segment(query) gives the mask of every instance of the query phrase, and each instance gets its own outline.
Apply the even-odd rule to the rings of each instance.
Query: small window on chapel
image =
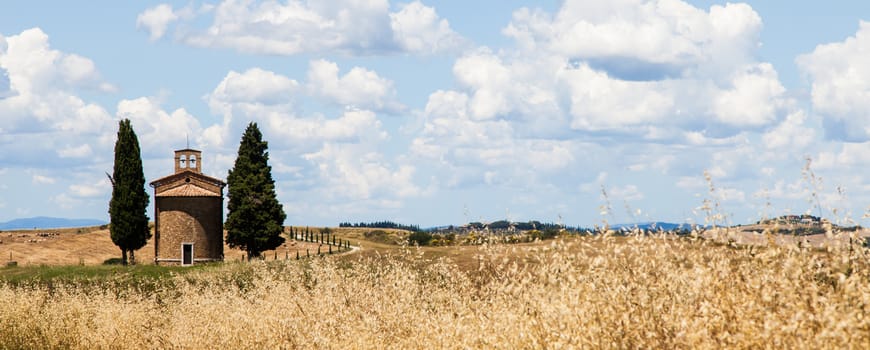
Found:
[[[179,158],[179,167],[182,168],[186,168],[187,166],[187,156],[185,155],[181,155]]]
[[[197,168],[196,163],[197,162],[196,155],[190,155],[189,161],[188,161],[190,169],[191,168]]]

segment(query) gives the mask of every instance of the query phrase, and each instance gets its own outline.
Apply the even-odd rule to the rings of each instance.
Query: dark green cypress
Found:
[[[113,243],[121,249],[122,255],[122,263],[126,265],[128,261],[128,252],[131,261],[135,262],[134,251],[143,247],[152,236],[148,224],[147,207],[149,203],[149,197],[146,190],[140,150],[138,139],[132,127],[129,119],[120,120],[115,149],[115,153],[113,173],[111,177],[112,187],[112,197],[109,204],[110,224],[110,233]]]
[[[249,123],[241,140],[234,166],[229,172],[227,179],[228,212],[226,225],[227,233],[227,242],[231,247],[245,250],[249,259],[260,256],[263,251],[274,249],[284,243],[285,239],[281,235],[286,217],[282,206],[277,199],[274,181],[271,174],[271,168],[268,164],[268,143],[264,141],[256,123]]]

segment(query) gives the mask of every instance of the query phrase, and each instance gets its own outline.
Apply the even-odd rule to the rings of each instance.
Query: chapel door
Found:
[[[191,243],[183,243],[182,246],[182,265],[186,266],[188,265],[192,265],[193,263],[193,244]]]

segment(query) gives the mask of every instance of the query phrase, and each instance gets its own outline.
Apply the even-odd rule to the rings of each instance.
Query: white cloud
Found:
[[[680,142],[681,128],[692,131],[715,130],[718,137],[726,137],[747,129],[761,129],[775,123],[792,105],[771,64],[751,60],[755,46],[732,43],[721,43],[729,47],[742,47],[744,60],[729,60],[712,57],[702,65],[685,65],[682,73],[669,77],[662,76],[646,79],[633,79],[602,65],[591,58],[579,59],[547,45],[521,45],[520,52],[504,51],[494,53],[485,47],[469,53],[455,61],[453,72],[462,93],[469,98],[468,104],[460,113],[467,113],[475,120],[503,119],[523,122],[523,136],[550,137],[563,134],[570,129],[587,132],[613,131],[636,135],[654,142]],[[531,38],[543,42],[560,35],[561,26],[553,26],[554,32],[543,30]],[[720,33],[701,37],[711,40],[739,40],[733,36]],[[652,71],[636,52],[634,66],[643,71]],[[536,20],[548,19],[548,15],[538,12]],[[568,2],[558,16],[575,2]],[[635,10],[623,2],[627,12]],[[657,61],[656,57],[647,57],[649,62]],[[619,20],[607,17],[599,21]],[[644,10],[637,15],[647,15]],[[682,35],[676,32],[669,35]]]
[[[137,134],[143,154],[153,156],[165,154],[168,145],[184,145],[191,135],[196,144],[207,146],[206,142],[198,135],[202,135],[202,128],[197,118],[192,115],[182,108],[177,109],[169,113],[163,110],[159,104],[151,98],[144,97],[131,100],[121,100],[117,107],[117,116],[121,119],[130,119],[132,125]]]
[[[848,169],[857,167],[862,168],[870,164],[870,141],[857,143],[850,142],[838,144],[839,151],[821,151],[817,156],[813,157],[812,165],[814,169],[827,170],[837,170]]]
[[[8,74],[0,79],[0,94],[6,98],[0,98],[0,113],[3,117],[2,131],[6,135],[14,135],[14,142],[7,139],[0,139],[4,151],[0,160],[14,166],[37,162],[67,166],[71,164],[46,155],[64,156],[58,150],[74,144],[82,150],[86,147],[96,149],[104,144],[105,136],[110,134],[113,126],[111,116],[102,106],[84,101],[79,95],[78,89],[112,90],[112,86],[102,80],[93,61],[85,57],[52,49],[49,43],[49,36],[37,27],[3,39],[4,50],[0,50],[0,76]],[[4,93],[2,85],[8,80],[8,89]]]
[[[113,191],[109,183],[106,179],[100,179],[102,180],[93,183],[85,184],[74,184],[69,186],[69,190],[75,198],[99,198]]]
[[[420,1],[415,1],[409,4],[400,5],[400,11],[389,14],[391,26],[395,40],[404,51],[426,54],[432,54],[444,51],[448,51],[463,45],[464,39],[451,29],[446,19],[440,19],[434,8],[425,6]]]
[[[509,67],[505,67],[500,59],[487,50],[464,56],[456,61],[454,68],[454,74],[459,83],[474,91],[470,103],[471,116],[477,119],[491,119],[497,115],[502,115],[510,111],[509,97],[510,91],[504,91],[510,86],[511,74]]]
[[[276,115],[268,120],[267,124],[274,133],[281,136],[283,140],[300,146],[311,144],[317,145],[324,142],[351,142],[355,143],[369,141],[375,142],[387,138],[387,133],[383,131],[381,122],[372,111],[351,109],[345,111],[339,118],[329,119],[319,116],[307,118],[298,118],[286,116]]]
[[[630,185],[611,187],[613,188],[608,189],[608,194],[615,199],[626,201],[636,201],[644,199],[644,194],[640,191],[636,185],[628,184]]]
[[[8,72],[0,64],[0,99],[2,99],[13,95],[13,91],[11,89],[11,84],[9,79]],[[7,43],[5,37],[0,33],[0,56],[3,56],[5,54],[7,47]]]
[[[168,25],[180,18],[174,13],[171,5],[165,4],[161,4],[146,10],[137,16],[136,24],[138,28],[145,28],[149,33],[149,38],[153,41],[161,38],[166,32]]]
[[[855,35],[842,41],[817,46],[812,53],[799,56],[796,60],[797,65],[809,78],[812,83],[812,102],[814,111],[826,118],[826,133],[829,137],[843,140],[860,141],[870,140],[870,80],[865,78],[870,75],[870,22],[860,21],[860,27]]]
[[[331,199],[341,199],[345,198],[356,200],[378,198],[404,198],[422,195],[423,190],[414,184],[415,166],[409,165],[389,166],[382,156],[375,152],[367,151],[354,145],[327,144],[317,152],[307,154],[302,157],[316,165],[321,183],[321,187]]]
[[[47,176],[35,174],[32,177],[32,183],[38,185],[54,184],[56,181],[56,179]]]
[[[726,202],[736,202],[741,203],[746,201],[746,197],[745,192],[736,188],[722,187],[717,189],[717,195],[721,201]]]
[[[815,139],[816,134],[813,128],[805,126],[807,118],[806,114],[802,111],[795,111],[787,116],[780,124],[762,135],[762,139],[765,146],[769,149],[794,151],[799,152],[811,144]]]
[[[676,187],[681,189],[693,191],[697,191],[703,189],[706,185],[702,177],[696,176],[683,176],[678,178],[677,182],[675,183]]]
[[[561,78],[570,89],[570,108],[569,112],[572,117],[571,127],[580,130],[618,129],[622,127],[660,122],[669,122],[665,119],[674,108],[676,98],[668,92],[669,88],[662,84],[655,82],[643,82],[627,81],[612,79],[603,72],[595,71],[585,64],[573,69],[567,69],[561,72]]]
[[[397,161],[386,159],[376,148],[389,137],[375,111],[353,107],[358,106],[388,109],[396,104],[392,82],[378,76],[376,72],[357,67],[340,77],[338,65],[327,60],[312,61],[305,87],[300,89],[296,81],[280,74],[255,68],[242,73],[230,72],[206,98],[213,112],[224,115],[223,123],[205,128],[203,139],[229,153],[234,144],[223,140],[235,140],[247,122],[257,122],[270,144],[272,168],[282,173],[284,179],[278,183],[279,197],[283,192],[301,196],[321,198],[321,203],[342,203],[348,200],[378,207],[395,207],[401,205],[404,198],[421,195],[425,192],[414,184],[415,167],[406,164],[396,165]],[[318,97],[332,104],[346,107],[338,116],[329,116],[318,113],[307,114],[293,102],[297,95]]]
[[[376,72],[360,67],[355,67],[339,78],[339,68],[336,63],[324,60],[310,61],[307,84],[312,94],[323,98],[336,104],[374,110],[396,112],[405,108],[396,99],[396,92],[392,81],[381,77]]]
[[[258,68],[251,68],[244,72],[230,71],[211,93],[204,97],[212,112],[223,116],[223,123],[210,126],[203,131],[202,142],[209,145],[222,146],[226,145],[227,140],[234,140],[237,135],[241,135],[243,129],[249,121],[263,121],[276,118],[281,118],[292,114],[295,95],[300,91],[298,82],[285,76]]]
[[[470,183],[525,183],[530,187],[537,177],[556,173],[575,164],[578,152],[578,144],[575,140],[525,139],[518,137],[514,122],[502,119],[479,120],[473,110],[473,100],[466,95],[455,91],[437,91],[430,95],[425,111],[425,120],[417,136],[411,143],[410,149],[412,156],[425,158],[425,163],[437,166],[445,173],[450,174],[445,184],[452,187]]]
[[[516,11],[509,26],[504,29],[505,34],[516,39],[521,46],[529,50],[547,50],[566,57],[594,61],[607,68],[609,73],[619,76],[642,79],[644,75],[663,76],[680,75],[718,61],[741,63],[755,46],[762,26],[761,18],[746,4],[713,5],[707,12],[678,0],[643,1],[639,0],[607,1],[568,0],[555,15],[524,8]]]
[[[719,92],[714,98],[713,105],[714,113],[718,120],[726,124],[741,127],[753,127],[767,125],[777,119],[777,109],[784,103],[781,98],[786,90],[780,83],[776,72],[769,63],[763,63],[746,67],[736,72],[731,82],[731,88]]]
[[[255,68],[242,73],[231,71],[206,98],[212,111],[224,116],[223,124],[210,126],[204,130],[203,143],[221,146],[241,132],[247,122],[253,121],[267,127],[267,133],[279,137],[274,141],[283,146],[290,146],[300,151],[309,152],[319,148],[324,142],[378,142],[388,137],[374,111],[358,107],[370,107],[374,109],[396,110],[402,106],[394,99],[395,92],[390,81],[379,77],[375,72],[357,67],[343,76],[338,77],[338,66],[331,62],[320,60],[312,62],[305,90],[294,80],[273,72]],[[345,105],[345,111],[338,118],[328,118],[320,114],[304,115],[294,105],[294,100],[299,94],[316,96],[327,100],[332,104]]]
[[[90,156],[93,154],[93,150],[89,144],[83,144],[78,146],[68,146],[64,148],[57,151],[58,155],[62,158],[85,158]]]
[[[225,0],[212,7],[206,7],[195,15],[177,16],[168,5],[160,5],[147,10],[140,15],[137,23],[149,30],[152,39],[163,37],[169,23],[176,21],[194,26],[198,16],[211,15],[212,23],[208,28],[175,30],[179,40],[191,46],[214,48],[228,48],[247,53],[262,54],[293,55],[303,53],[336,52],[357,55],[388,53],[430,54],[454,49],[463,42],[461,38],[451,30],[447,21],[439,18],[434,9],[417,2],[402,6],[398,12],[391,13],[388,0],[357,1],[353,0],[329,1],[289,1],[285,2]]]
[[[282,104],[290,102],[297,90],[299,84],[294,80],[278,74],[258,68],[252,68],[242,73],[230,71],[209,96],[209,102],[228,103],[240,102],[268,104]]]
[[[0,65],[7,70],[12,87],[19,93],[57,89],[85,87],[105,91],[113,91],[114,87],[103,82],[94,64],[90,59],[74,54],[69,54],[54,50],[50,47],[48,35],[39,28],[34,28],[6,38],[8,48],[4,54],[0,50]]]

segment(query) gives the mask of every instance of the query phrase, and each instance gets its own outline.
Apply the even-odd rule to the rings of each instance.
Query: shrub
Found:
[[[367,238],[375,238],[385,236],[388,234],[385,231],[381,230],[372,230],[374,231],[369,231],[364,233],[364,236]]]
[[[113,258],[106,259],[103,263],[103,265],[121,265],[123,264],[123,260],[122,259],[117,257],[113,257]]]
[[[415,245],[424,246],[428,245],[433,238],[431,234],[427,232],[422,231],[418,231],[410,234],[408,238],[409,244]]]

